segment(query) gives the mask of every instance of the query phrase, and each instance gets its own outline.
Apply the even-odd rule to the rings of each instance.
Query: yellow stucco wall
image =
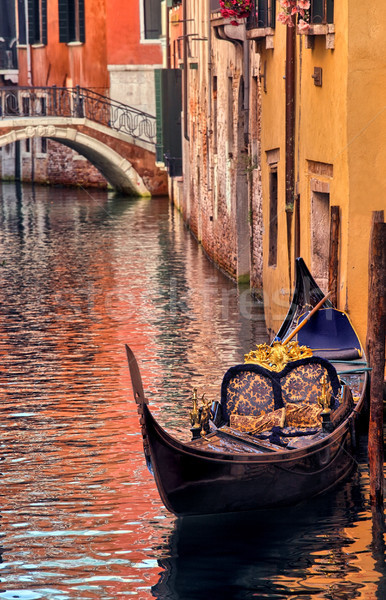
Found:
[[[295,179],[297,183],[296,190],[300,195],[300,253],[311,268],[311,201],[313,188],[328,191],[330,205],[340,205],[339,290],[337,307],[347,310],[363,342],[366,337],[368,253],[372,211],[386,209],[386,105],[386,42],[385,29],[377,13],[379,8],[375,0],[365,3],[347,2],[335,3],[334,23],[335,27],[334,49],[327,49],[325,35],[314,36],[314,48],[307,48],[305,36],[296,35],[296,85]],[[289,283],[285,215],[285,81],[285,27],[277,22],[273,50],[262,49],[262,61],[267,61],[267,93],[262,93],[262,150],[261,154],[265,233],[264,254],[264,283],[266,300],[270,300],[266,316],[269,325],[274,331],[285,313],[287,306],[280,291],[290,287]],[[279,208],[278,236],[279,240],[277,268],[268,267],[269,179],[266,151],[276,147],[280,148],[278,204]],[[314,67],[322,67],[322,87],[314,86]]]

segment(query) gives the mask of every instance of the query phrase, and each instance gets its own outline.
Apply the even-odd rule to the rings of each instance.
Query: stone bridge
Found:
[[[34,137],[45,137],[63,143],[87,158],[104,176],[115,190],[133,195],[167,195],[167,181],[166,172],[157,167],[155,157],[156,126],[155,117],[111,100],[92,91],[81,88],[39,88],[5,87],[0,89],[0,147],[18,141]]]

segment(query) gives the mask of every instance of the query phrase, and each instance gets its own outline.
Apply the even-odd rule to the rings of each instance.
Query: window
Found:
[[[47,44],[47,0],[28,0],[28,26],[29,44]]]
[[[21,45],[25,45],[27,41],[26,26],[25,0],[18,0],[17,4],[18,18],[18,42],[19,46]]]
[[[143,37],[148,40],[158,39],[161,35],[162,31],[161,20],[161,4],[160,0],[143,0],[143,15],[144,33]]]
[[[253,0],[252,5],[252,9],[250,14],[247,19],[247,29],[262,28],[275,28],[275,0]]]
[[[313,24],[322,24],[333,23],[334,17],[334,0],[311,0],[311,9],[310,22]]]
[[[313,275],[317,283],[323,290],[327,291],[328,285],[328,269],[329,249],[330,227],[330,197],[328,193],[319,192],[313,191],[311,201],[311,266]]]
[[[277,262],[277,248],[278,226],[278,181],[277,166],[271,165],[269,173],[269,243],[268,266],[276,266]]]
[[[217,155],[217,138],[218,134],[217,121],[218,106],[217,97],[217,76],[213,76],[212,94],[213,106],[213,153]]]
[[[80,42],[85,43],[85,4],[84,0],[59,0],[58,7],[59,5],[59,41],[63,43]]]
[[[234,122],[233,109],[234,105],[233,92],[233,77],[228,77],[228,113],[227,117],[228,139],[228,159],[233,157],[234,133]]]

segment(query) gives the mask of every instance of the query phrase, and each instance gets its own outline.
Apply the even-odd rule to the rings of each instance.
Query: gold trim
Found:
[[[245,355],[245,364],[257,364],[271,371],[279,372],[284,368],[287,363],[312,356],[313,354],[311,349],[306,346],[299,346],[298,341],[292,341],[284,345],[282,342],[275,342],[270,346],[266,344],[261,344],[256,346],[256,350],[252,351]]]

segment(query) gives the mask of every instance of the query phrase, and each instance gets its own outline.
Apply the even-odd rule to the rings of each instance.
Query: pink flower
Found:
[[[278,15],[277,20],[283,24],[292,27],[293,25],[291,15],[287,14],[283,12],[280,12]]]
[[[302,19],[300,19],[298,23],[298,29],[300,33],[306,33],[310,28],[310,24],[306,22]]]
[[[298,7],[302,9],[307,10],[310,8],[310,1],[308,0],[297,0]]]

